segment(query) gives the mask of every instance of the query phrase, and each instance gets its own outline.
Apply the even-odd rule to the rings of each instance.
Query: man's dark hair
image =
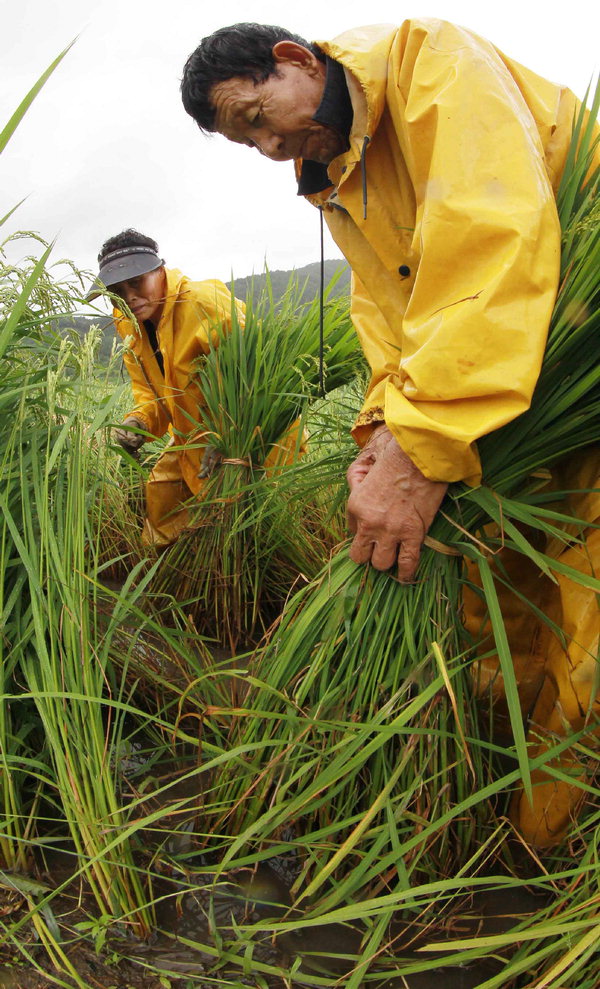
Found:
[[[256,84],[265,81],[271,74],[277,74],[277,65],[271,49],[280,41],[290,40],[307,48],[320,59],[325,59],[319,48],[298,35],[277,26],[252,23],[239,23],[219,30],[204,38],[185,64],[181,86],[182,98],[185,110],[196,122],[202,131],[209,133],[215,131],[215,110],[210,98],[210,91],[214,85],[234,77],[249,78]]]
[[[102,246],[98,255],[98,263],[101,264],[107,254],[120,248],[135,247],[141,246],[151,248],[154,252],[158,254],[158,245],[156,241],[132,228],[129,228],[106,240]]]

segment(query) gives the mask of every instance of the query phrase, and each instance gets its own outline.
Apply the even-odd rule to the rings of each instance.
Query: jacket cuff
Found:
[[[385,413],[383,407],[379,406],[373,406],[362,410],[356,420],[352,428],[352,435],[359,447],[363,447],[368,441],[375,427],[380,425],[385,422]]]
[[[402,449],[424,475],[431,480],[449,483],[462,481],[471,486],[477,486],[481,481],[481,464],[476,444],[473,439],[471,422],[463,432],[457,422],[450,423],[435,419],[417,403],[410,402],[389,381],[386,389],[385,422]],[[421,405],[434,405],[440,403],[421,403]]]

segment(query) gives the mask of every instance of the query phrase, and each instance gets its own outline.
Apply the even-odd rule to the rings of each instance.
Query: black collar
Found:
[[[344,72],[343,66],[326,55],[326,80],[321,102],[312,119],[335,130],[344,137],[349,148],[349,137],[353,119],[353,110]],[[326,165],[304,158],[298,182],[298,195],[317,194],[332,185]]]

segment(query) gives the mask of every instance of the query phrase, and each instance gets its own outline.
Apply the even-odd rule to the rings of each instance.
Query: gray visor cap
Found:
[[[105,256],[101,264],[94,286],[86,297],[87,302],[97,298],[106,289],[121,282],[126,281],[161,267],[165,263],[152,248],[140,246],[115,249]]]

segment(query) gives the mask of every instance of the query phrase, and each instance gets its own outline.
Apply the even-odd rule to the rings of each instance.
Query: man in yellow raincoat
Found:
[[[481,472],[476,441],[527,410],[539,372],[559,276],[560,230],[554,198],[565,163],[577,101],[571,92],[533,74],[469,31],[439,20],[413,19],[399,26],[364,27],[314,45],[282,28],[243,24],[221,29],[203,40],[185,66],[182,87],[183,105],[200,126],[279,161],[295,160],[299,192],[322,209],[330,230],[353,270],[352,314],[373,375],[353,434],[363,449],[349,471],[348,517],[354,536],[351,557],[384,570],[396,563],[400,580],[412,580],[422,543],[450,482],[479,483]],[[558,586],[527,588],[567,634],[564,642],[541,629],[514,597],[502,602],[525,715],[542,739],[575,731],[597,716],[598,608],[593,594],[562,578]],[[580,788],[537,774],[533,806],[517,794],[511,814],[524,835],[539,846],[551,844],[562,835],[580,800]],[[584,571],[600,565],[600,531],[589,529],[587,545],[567,550],[564,560]],[[571,488],[598,488],[599,457],[592,453],[584,459],[585,478],[571,468]],[[600,516],[600,497],[593,493],[577,497],[576,514],[592,523]],[[483,611],[474,595],[466,601],[467,623],[476,630]],[[482,672],[501,694],[497,668]]]
[[[233,299],[225,285],[218,280],[192,281],[176,269],[166,268],[154,240],[132,229],[128,229],[108,239],[97,256],[100,267],[97,281],[125,302],[135,319],[131,319],[117,307],[112,312],[117,331],[125,343],[124,362],[131,379],[135,405],[114,436],[125,450],[135,454],[143,443],[170,432],[171,440],[150,474],[146,488],[146,515],[142,536],[146,544],[166,545],[175,539],[187,522],[188,514],[185,503],[203,487],[202,462],[206,445],[197,423],[202,397],[193,370],[217,339],[216,325],[228,328],[231,324],[233,305],[237,319],[244,321],[244,304]]]

